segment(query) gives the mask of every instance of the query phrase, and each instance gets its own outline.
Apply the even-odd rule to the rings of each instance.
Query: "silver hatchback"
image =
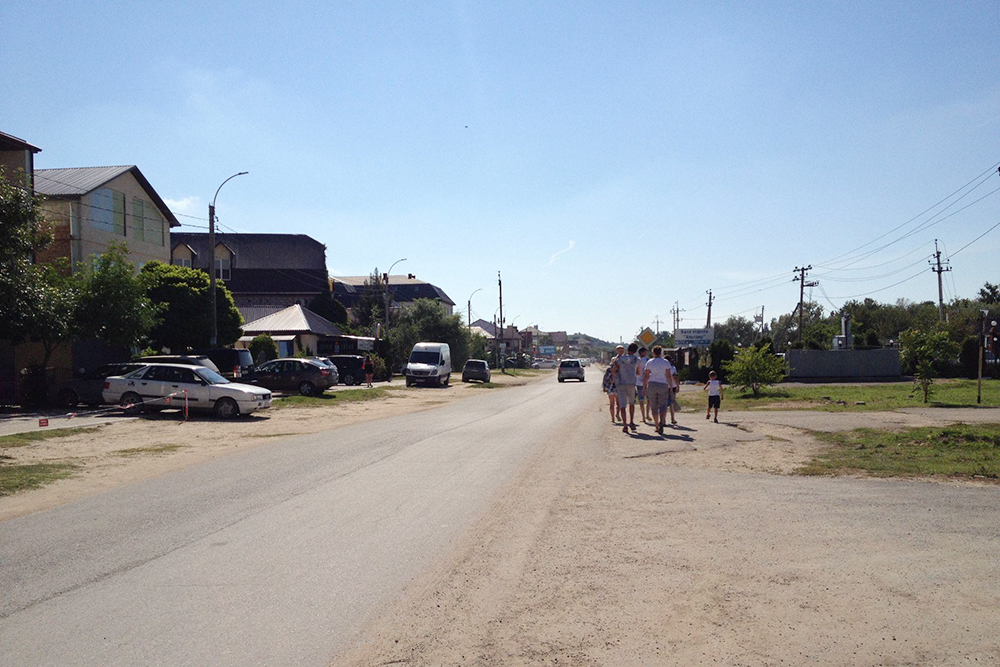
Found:
[[[585,383],[585,370],[581,363],[578,359],[568,359],[560,362],[557,375],[559,383],[569,379],[575,379]]]

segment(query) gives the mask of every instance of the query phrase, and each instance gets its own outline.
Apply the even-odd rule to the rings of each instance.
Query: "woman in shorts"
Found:
[[[643,378],[648,406],[651,411],[657,433],[662,435],[668,411],[674,399],[672,388],[675,382],[671,370],[671,364],[662,357],[662,346],[653,346],[653,356],[646,365]]]

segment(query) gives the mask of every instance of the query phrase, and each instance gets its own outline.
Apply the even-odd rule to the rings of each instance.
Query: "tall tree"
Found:
[[[209,346],[211,337],[211,295],[208,274],[200,270],[153,261],[145,264],[140,273],[147,295],[157,309],[157,321],[149,335],[153,347],[157,349],[165,347],[175,352]],[[217,282],[217,292],[218,346],[232,345],[242,334],[243,319],[236,307],[231,293],[221,282]]]
[[[116,243],[100,255],[92,256],[78,273],[79,298],[76,304],[75,314],[78,336],[96,338],[113,347],[130,348],[139,344],[153,327],[156,319],[156,311],[146,293],[145,287],[127,258],[128,251],[125,245]]]
[[[752,345],[756,337],[757,332],[753,321],[747,318],[738,316],[731,316],[724,322],[714,325],[714,335],[716,340],[728,340],[733,346],[744,347]]]

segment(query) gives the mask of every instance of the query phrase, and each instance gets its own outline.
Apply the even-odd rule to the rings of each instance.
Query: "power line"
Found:
[[[967,248],[981,239],[995,229],[1000,226],[1000,222],[997,222],[983,233],[961,248],[950,256],[951,257],[955,256]]]
[[[891,285],[864,293],[846,296],[835,296],[830,298],[841,300],[848,300],[868,296],[891,288],[905,283],[915,278],[925,274],[926,270],[922,269],[921,271],[905,279]]]

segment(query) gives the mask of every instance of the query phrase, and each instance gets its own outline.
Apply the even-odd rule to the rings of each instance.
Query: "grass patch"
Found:
[[[316,396],[310,396],[292,395],[274,399],[272,403],[273,408],[333,406],[345,403],[366,401],[388,397],[388,389],[384,387],[375,387],[352,390],[340,391],[328,391]]]
[[[939,380],[934,383],[930,403],[924,404],[919,390],[915,390],[914,384],[906,382],[874,385],[815,385],[795,387],[780,385],[763,390],[760,397],[755,398],[750,394],[741,395],[735,388],[726,387],[723,408],[729,410],[778,409],[804,409],[826,411],[888,411],[909,407],[976,407],[976,382],[972,380]],[[983,380],[982,406],[1000,406],[1000,380]],[[680,402],[684,407],[704,408],[707,403],[706,393],[680,393]]]
[[[37,488],[57,480],[66,478],[72,475],[76,466],[68,463],[37,463],[20,465],[0,464],[0,496],[10,495],[19,492]]]
[[[182,445],[170,444],[117,450],[112,453],[127,457],[151,454],[160,454],[172,452],[182,448]]]
[[[78,427],[50,429],[0,436],[0,449],[18,447],[29,445],[33,443],[53,438],[65,437],[75,435],[87,431],[92,431],[99,427]]]
[[[917,476],[980,477],[1000,480],[1000,424],[958,424],[946,427],[926,427],[910,428],[900,432],[871,429],[858,429],[847,432],[815,434],[818,438],[831,444],[831,448],[800,469],[799,474],[820,475],[860,473],[883,477],[898,476]]]
[[[516,377],[531,377],[550,373],[554,373],[557,369],[535,369],[527,368],[529,369],[508,368],[506,371],[506,375]],[[502,372],[498,369],[493,369],[493,372],[497,373]]]
[[[496,383],[492,382],[482,382],[468,383],[471,387],[489,389],[502,388],[506,386],[517,386],[512,384],[504,384]]]

